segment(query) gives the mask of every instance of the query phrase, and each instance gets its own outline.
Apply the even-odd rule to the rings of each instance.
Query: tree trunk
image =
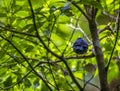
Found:
[[[109,89],[107,79],[107,74],[104,63],[104,58],[103,53],[101,48],[99,39],[97,31],[97,26],[95,20],[96,19],[93,19],[89,20],[89,26],[92,38],[93,45],[95,52],[97,64],[99,72],[99,76],[100,82],[101,91],[109,91]]]

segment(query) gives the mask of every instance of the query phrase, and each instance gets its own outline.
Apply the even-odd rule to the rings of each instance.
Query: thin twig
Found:
[[[76,30],[79,30],[85,37],[90,44],[92,44],[92,42],[88,37],[84,31],[79,27],[81,26],[76,27],[71,24],[67,24],[67,25]]]
[[[63,56],[69,44],[69,43],[71,40],[74,34],[76,29],[74,28],[70,37],[68,41],[68,43],[62,53],[62,57]],[[79,19],[77,17],[76,22],[75,28],[76,27],[77,27]]]
[[[33,38],[33,41],[32,39],[28,39],[29,37],[28,38],[14,34],[12,34],[12,36],[20,39],[25,39],[23,40],[28,41],[36,45],[38,45],[38,42],[36,40],[35,42]]]
[[[63,61],[66,66],[67,69],[72,79],[80,90],[82,91],[82,87],[81,86],[77,81],[74,76],[70,68],[65,59],[52,51],[48,48],[44,42],[39,34],[36,24],[35,16],[34,13],[31,2],[32,1],[28,0],[30,8],[32,14],[32,18],[34,26],[36,33],[37,38],[38,38],[46,50],[56,57],[60,59],[62,61]]]
[[[87,84],[89,84],[92,79],[94,78],[94,73],[90,78],[90,79],[86,81],[83,88],[85,88]]]
[[[13,29],[5,28],[7,27],[0,26],[0,27],[2,30],[11,32],[23,35],[28,36],[35,37],[37,36],[24,32],[20,32]]]
[[[120,12],[119,12],[116,18],[116,22],[114,31],[116,31],[116,36],[114,46],[111,53],[108,63],[106,67],[106,68],[107,73],[111,62],[112,57],[117,44],[118,37],[119,33],[119,28],[120,22],[119,17],[120,19]]]
[[[74,1],[72,2],[71,3],[84,15],[89,21],[89,19],[88,15],[77,5]]]
[[[75,59],[73,60],[78,59],[89,59],[95,57],[95,55],[93,54],[88,54],[90,55],[77,56],[72,56],[66,57],[64,58],[67,62],[68,61],[71,59]],[[48,63],[48,61],[42,60],[35,58],[26,57],[27,60],[32,60],[38,62],[38,60],[40,64],[47,64]],[[55,64],[63,61],[61,60],[53,60],[55,61],[52,60],[50,61],[49,62],[51,64]],[[10,54],[11,58],[12,57],[23,59],[22,57],[13,55]]]
[[[5,90],[13,87],[23,81],[32,71],[32,69],[26,73],[22,78],[15,83],[14,82],[11,86],[7,87],[4,88],[0,87],[1,90]],[[40,62],[39,62],[33,67],[34,69],[40,65]],[[55,86],[48,82],[46,83],[48,83],[52,86],[55,87]]]
[[[1,35],[0,36],[0,37],[7,41],[8,43],[12,45],[15,50],[20,54],[27,63],[32,70],[38,77],[42,79],[42,80],[51,91],[52,91],[51,87],[47,84],[45,80],[41,75],[37,73],[33,67],[29,62],[22,52],[13,44],[10,40],[6,38]]]
[[[7,55],[9,55],[12,59],[13,57],[14,61],[18,63],[19,64],[20,64],[25,68],[30,69],[27,67],[19,61],[18,60],[16,57],[11,55],[12,54],[7,53]]]
[[[115,33],[114,32],[110,26],[110,25],[111,24],[107,25],[103,28],[99,30],[98,29],[98,34],[99,34],[105,31],[105,30],[109,30],[111,33]]]
[[[94,84],[90,82],[87,83],[90,84],[92,86],[97,87],[95,88],[100,89],[100,87],[95,84]],[[78,78],[76,78],[82,81],[83,83],[84,81],[82,79]]]

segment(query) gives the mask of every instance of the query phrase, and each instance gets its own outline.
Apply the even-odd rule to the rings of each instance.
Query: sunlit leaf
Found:
[[[108,75],[108,80],[110,83],[113,79],[118,78],[119,73],[119,69],[117,65],[113,65],[112,67],[111,65]],[[113,75],[113,73],[114,73],[114,74]]]
[[[81,72],[76,72],[74,73],[75,77],[82,79],[83,77],[83,73]]]
[[[82,86],[87,85],[86,86],[84,90],[89,91],[89,89],[86,90],[86,88],[89,84],[86,85],[84,81],[89,81],[92,75],[93,77],[90,82],[92,82],[99,87],[99,75],[103,75],[99,73],[99,65],[96,59],[97,55],[92,55],[96,53],[95,52],[93,46],[98,46],[98,40],[97,44],[93,42],[96,39],[92,39],[92,36],[98,36],[100,41],[99,49],[101,47],[103,52],[104,60],[104,65],[106,66],[111,55],[113,48],[115,47],[112,58],[109,68],[108,77],[108,82],[110,82],[115,78],[117,78],[119,72],[119,68],[118,63],[120,51],[120,39],[118,35],[118,39],[117,44],[118,45],[114,46],[116,36],[116,32],[115,27],[117,23],[117,16],[119,9],[119,0],[103,0],[99,1],[89,0],[0,0],[0,90],[5,89],[3,90],[10,91],[49,91],[77,91],[79,90],[74,80],[75,78],[78,83]],[[72,47],[74,42],[79,37],[85,39],[89,46],[88,52],[82,55],[78,55],[74,52]],[[95,30],[99,35],[92,34],[94,30],[90,32],[91,25],[94,21],[95,19],[96,25]],[[85,64],[92,64],[95,66],[93,67]],[[91,67],[97,70],[91,71]],[[89,8],[85,8],[85,5],[89,6]],[[93,22],[89,22],[93,18]],[[95,12],[96,12],[96,16],[94,17]],[[91,84],[90,87],[94,87]],[[72,73],[74,76],[73,78]]]

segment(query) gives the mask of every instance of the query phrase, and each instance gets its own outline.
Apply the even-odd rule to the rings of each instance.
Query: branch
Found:
[[[12,36],[20,39],[25,39],[23,40],[28,41],[36,45],[38,45],[38,42],[31,39],[30,40],[28,36],[28,38],[14,34],[12,34]]]
[[[70,59],[89,59],[95,57],[95,55],[93,54],[88,54],[90,55],[77,56],[71,56],[63,58],[66,60],[66,61]],[[49,62],[44,60],[43,61],[39,59],[35,58],[26,57],[27,60],[32,60],[38,62],[40,63],[38,64],[47,64]],[[49,61],[50,64],[53,64],[58,63],[63,61],[61,60],[57,60],[55,61]],[[13,59],[14,57],[17,58],[24,59],[22,57],[16,56],[9,54]]]
[[[21,61],[17,61],[19,60],[14,56],[10,55],[12,54],[7,53],[7,55],[8,55],[16,61],[14,62],[18,62],[17,63],[22,65],[24,68],[28,69],[30,69],[23,64],[19,62]]]
[[[120,27],[119,29],[120,23],[120,19],[119,21],[120,16],[120,12],[119,12],[116,18],[116,22],[115,26],[114,31],[116,31],[116,36],[114,46],[111,53],[108,63],[106,67],[106,71],[108,71],[111,61],[115,48],[117,43],[119,32]]]
[[[37,38],[38,38],[46,50],[56,57],[60,59],[62,61],[63,61],[67,68],[68,72],[69,72],[72,79],[80,90],[82,91],[82,88],[75,78],[72,72],[65,59],[52,51],[48,48],[40,36],[38,31],[36,23],[35,16],[32,6],[31,2],[32,1],[28,0],[30,8],[32,14],[32,18],[34,26],[36,33]]]
[[[97,87],[95,88],[100,89],[100,87],[95,84],[92,83],[88,81],[88,85],[89,84],[92,86]],[[78,79],[84,82],[82,79],[78,78],[76,79]]]
[[[49,38],[48,39],[55,47],[60,53],[62,53],[60,49],[58,47],[54,42],[54,41]]]
[[[104,59],[104,55],[101,47],[100,44],[99,36],[97,30],[98,32],[97,25],[95,20],[95,16],[94,15],[90,15],[90,20],[88,20],[89,24],[89,26],[92,38],[93,45],[95,52],[96,59],[99,73],[100,84],[101,90],[99,91],[109,91],[108,83],[107,78],[107,73],[105,68]],[[94,8],[90,8],[92,9]],[[92,10],[91,11],[92,14]]]
[[[6,90],[13,87],[23,81],[32,71],[32,69],[26,73],[20,80],[15,83],[14,82],[11,86],[4,88],[0,87],[1,90]],[[34,68],[34,69],[40,65],[39,61],[33,68]],[[48,82],[50,85],[56,88],[55,86]]]
[[[88,37],[86,33],[80,28],[80,26],[77,27],[72,25],[73,24],[67,24],[67,25],[76,30],[78,30],[84,35],[87,40],[87,42],[88,40],[91,45],[92,43],[92,42]]]
[[[35,37],[37,36],[24,32],[15,31],[14,29],[10,29],[2,26],[0,26],[1,29],[4,29],[4,31],[7,31],[15,33],[20,34],[27,36]]]
[[[105,30],[109,30],[111,33],[115,33],[114,32],[110,26],[111,25],[107,25],[102,29],[98,30],[98,34],[99,34],[105,31]]]
[[[0,36],[2,38],[12,45],[15,50],[20,54],[27,63],[32,70],[38,77],[42,79],[42,80],[50,90],[51,91],[52,91],[52,90],[48,84],[46,82],[44,78],[43,80],[43,77],[35,71],[35,70],[32,66],[27,59],[19,49],[8,39],[4,37],[1,35]]]
[[[68,41],[68,43],[62,53],[62,57],[63,56],[66,50],[69,45],[69,43],[71,40],[74,34],[76,29],[74,28],[70,37]],[[76,19],[76,25],[75,26],[79,25],[78,24],[79,19]]]
[[[94,76],[93,74],[91,78],[90,76],[90,79],[86,81],[85,82],[83,88],[84,90],[86,86],[94,77]]]
[[[89,20],[90,19],[88,15],[79,7],[76,3],[71,1],[71,2],[82,14]]]
[[[61,57],[49,49],[42,39],[40,35],[39,34],[36,23],[35,16],[32,6],[31,2],[32,1],[28,0],[31,12],[32,16],[32,18],[34,26],[36,33],[37,38],[38,38],[46,50],[56,57],[60,59],[61,59]]]

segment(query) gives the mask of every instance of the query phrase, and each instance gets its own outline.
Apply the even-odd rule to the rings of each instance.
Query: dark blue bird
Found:
[[[87,42],[82,39],[83,38],[79,38],[74,42],[73,47],[73,51],[77,53],[78,54],[83,54],[87,52],[88,48],[88,46]]]

